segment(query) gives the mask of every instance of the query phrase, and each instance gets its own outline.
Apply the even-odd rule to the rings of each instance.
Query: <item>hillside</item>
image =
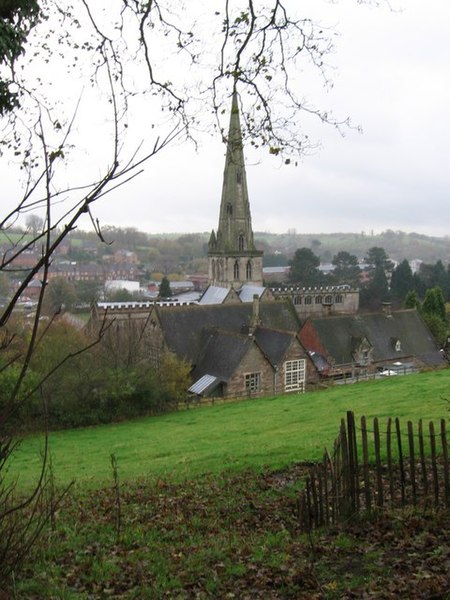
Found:
[[[345,386],[299,396],[257,400],[197,409],[118,425],[50,434],[53,470],[59,482],[76,477],[79,484],[71,488],[19,576],[13,582],[14,597],[25,599],[51,598],[84,599],[215,600],[224,598],[244,600],[338,600],[354,598],[378,598],[383,600],[449,598],[449,511],[390,511],[305,534],[299,527],[297,498],[306,474],[306,466],[295,462],[318,457],[335,436],[340,415],[350,407],[360,414],[432,419],[448,414],[447,393],[450,381],[450,370],[391,379],[387,381]],[[16,468],[26,472],[36,466],[37,444],[34,438],[23,442]],[[117,459],[118,472],[115,480],[110,465],[112,452]]]
[[[440,371],[423,373],[344,386],[336,386],[323,391],[272,398],[263,398],[204,407],[121,423],[51,433],[49,439],[53,471],[57,484],[66,484],[74,478],[79,485],[100,486],[110,479],[110,455],[116,455],[121,479],[132,479],[139,477],[168,477],[173,481],[208,473],[219,473],[226,469],[260,468],[264,466],[280,468],[299,461],[317,460],[321,457],[325,446],[331,447],[338,431],[340,420],[347,410],[353,410],[357,418],[361,416],[385,418],[389,416],[416,421],[420,419],[439,419],[448,415],[448,391],[450,387],[450,369]],[[42,436],[32,436],[22,441],[10,470],[12,474],[20,474],[19,485],[28,487],[33,483],[40,464]]]

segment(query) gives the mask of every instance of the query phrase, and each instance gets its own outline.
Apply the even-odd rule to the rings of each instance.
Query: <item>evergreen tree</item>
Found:
[[[414,289],[413,274],[409,262],[405,259],[393,270],[390,287],[392,296],[399,300],[404,300],[407,294]]]
[[[159,289],[159,297],[162,298],[170,298],[172,295],[172,291],[170,287],[170,283],[167,277],[165,276],[161,279],[161,283]]]
[[[404,304],[404,308],[406,309],[410,309],[414,308],[420,311],[421,307],[420,301],[418,296],[415,290],[412,290],[407,293],[405,297]]]
[[[320,259],[308,248],[304,247],[296,250],[293,258],[289,262],[290,269],[289,282],[298,283],[304,286],[310,286],[317,285],[320,281],[321,274],[318,268],[320,264]]]
[[[333,277],[336,284],[344,284],[357,285],[359,281],[360,269],[358,262],[358,258],[346,251],[341,251],[333,257],[332,262],[335,268],[333,272]]]
[[[379,247],[373,247],[369,249],[365,260],[369,267],[369,277],[367,282],[361,291],[360,296],[360,304],[362,308],[368,308],[372,310],[377,310],[381,307],[382,303],[390,299],[389,289],[387,275],[392,269],[393,265],[384,249]]]
[[[422,311],[424,315],[434,315],[441,319],[442,321],[446,322],[447,318],[444,298],[442,292],[442,290],[438,287],[427,290],[422,306]]]

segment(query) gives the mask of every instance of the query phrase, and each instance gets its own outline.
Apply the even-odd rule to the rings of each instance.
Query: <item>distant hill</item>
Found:
[[[293,253],[297,249],[303,247],[309,248],[324,261],[329,261],[337,252],[345,250],[363,260],[369,248],[376,246],[384,248],[391,259],[399,262],[403,260],[420,259],[427,263],[434,263],[439,259],[445,264],[450,263],[450,236],[440,237],[433,237],[422,234],[388,230],[379,234],[373,235],[365,233],[302,234],[298,233],[274,234],[262,232],[255,232],[256,243],[260,242],[265,249],[268,245],[273,252],[280,252],[288,255]]]

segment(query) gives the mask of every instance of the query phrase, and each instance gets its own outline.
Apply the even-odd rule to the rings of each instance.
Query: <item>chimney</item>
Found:
[[[260,298],[258,294],[254,294],[253,297],[252,315],[250,323],[249,331],[249,335],[253,335],[256,328],[260,323]]]
[[[392,306],[391,302],[382,302],[382,309],[383,313],[387,316],[391,316],[392,312]]]

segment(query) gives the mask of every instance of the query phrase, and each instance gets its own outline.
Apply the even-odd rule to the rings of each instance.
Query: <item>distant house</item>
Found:
[[[306,320],[300,331],[300,338],[322,376],[336,378],[351,375],[355,376],[382,371],[400,372],[404,369],[436,368],[448,365],[442,352],[438,347],[428,328],[415,309],[381,313],[319,317],[311,317]]]
[[[123,263],[136,265],[138,262],[138,258],[136,253],[125,249],[117,249],[114,254],[114,262],[118,264],[123,264]]]

